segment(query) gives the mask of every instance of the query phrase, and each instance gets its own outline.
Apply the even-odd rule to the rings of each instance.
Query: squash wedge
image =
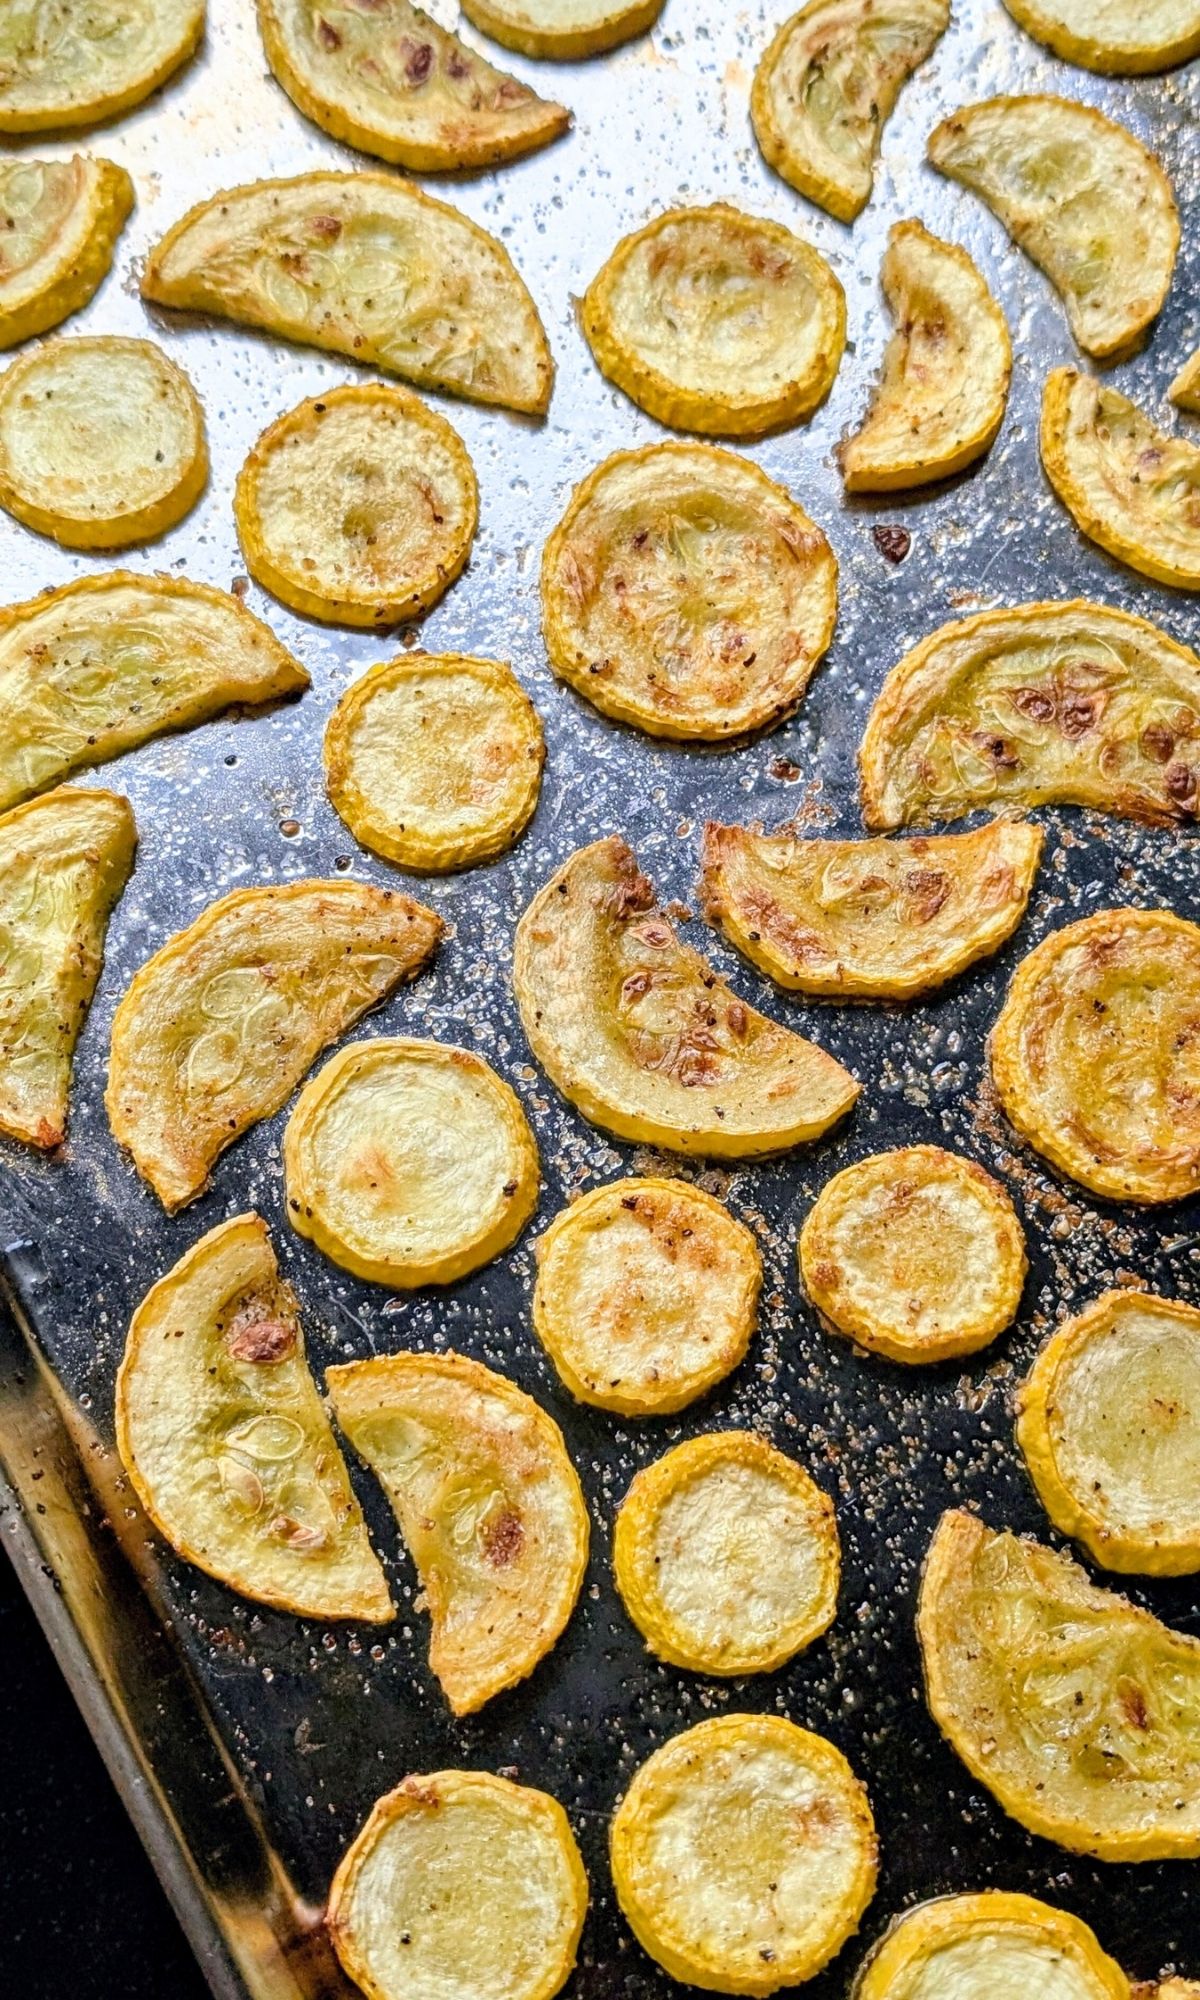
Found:
[[[1106,75],[1131,75],[1157,72],[1188,61],[1200,53],[1200,4],[1195,0],[1003,0],[1009,12],[1024,30],[1062,59],[1080,67]]]
[[[205,27],[205,0],[45,0],[12,0],[0,13],[0,134],[51,131],[110,120],[143,101],[196,51]]]
[[[260,704],[299,693],[310,684],[306,670],[232,594],[176,576],[148,576],[118,571],[82,578],[28,602],[0,609],[0,710],[6,722],[0,737],[0,811],[56,783],[80,768],[104,762],[163,733],[195,726],[234,706]]]
[[[430,1665],[455,1715],[472,1714],[490,1699],[527,1677],[559,1637],[576,1603],[587,1563],[590,1524],[580,1485],[557,1426],[538,1404],[506,1378],[462,1355],[408,1352],[329,1368],[328,1388],[339,1427],[385,1487],[417,1569],[431,1622]]]
[[[844,1116],[860,1093],[856,1079],[822,1049],[746,1006],[676,934],[625,842],[615,836],[576,851],[530,904],[516,928],[513,985],[530,1047],[559,1090],[591,1121],[617,1136],[683,1153],[725,1157],[762,1157],[815,1138]]]
[[[505,47],[534,58],[557,60],[581,60],[603,53],[644,32],[659,18],[665,0],[463,0],[463,12],[480,30]]]
[[[943,1896],[907,1911],[895,1920],[861,1969],[851,1990],[850,2000],[944,2000],[950,1994],[963,2000],[1048,2000],[1132,2000],[1127,1976],[1102,1950],[1092,1930],[1078,1918],[1027,1895],[989,1889],[980,1893]]]
[[[210,905],[193,924],[168,941],[137,973],[114,1015],[106,1103],[114,1135],[171,1213],[202,1193],[214,1162],[244,1129],[279,1110],[322,1049],[428,962],[444,928],[434,913],[397,892],[336,878],[237,891]]]
[[[0,161],[0,350],[52,329],[87,304],[110,269],[116,244],[134,203],[133,183],[125,169],[106,159],[76,155],[65,161],[38,160],[19,155]]]
[[[1050,372],[1043,393],[1040,435],[1041,459],[1051,485],[1082,531],[1109,554],[1155,580],[1187,589],[1200,589],[1200,448],[1159,431],[1135,405],[1109,385],[1065,367]]]
[[[100,973],[107,920],[130,875],[138,833],[128,800],[110,792],[62,788],[0,816],[0,1132],[44,1150],[58,1145],[65,1136],[72,1055]]]
[[[1026,604],[947,623],[919,644],[891,670],[872,709],[859,753],[863,807],[868,826],[882,829],[957,817],[975,809],[1060,803],[1083,805],[1112,815],[1164,824],[1196,817],[1200,779],[1200,658],[1147,621],[1098,603],[1078,600]]]
[[[1179,217],[1170,183],[1158,162],[1129,131],[1091,106],[1054,96],[997,97],[959,110],[935,128],[928,142],[928,158],[937,169],[975,192],[991,207],[1016,243],[1041,267],[1061,296],[1074,337],[1082,350],[1100,359],[1129,352],[1160,310],[1169,286],[1180,239]]]
[[[1092,1585],[1073,1559],[1027,1538],[992,1530],[969,1512],[950,1511],[939,1524],[924,1564],[917,1621],[928,1705],[941,1731],[975,1778],[1026,1829],[1073,1851],[1114,1863],[1200,1856],[1200,1640],[1172,1630],[1127,1600]]]
[[[416,384],[533,414],[545,413],[553,384],[553,363],[538,311],[502,244],[457,211],[388,174],[315,171],[291,179],[254,182],[217,195],[191,209],[149,253],[141,287],[151,303],[206,312],[379,367]]]
[[[1177,406],[1190,414],[1200,414],[1200,348],[1198,348],[1179,369],[1168,388],[1168,395]]]
[[[147,1294],[133,1315],[116,1389],[116,1442],[131,1483],[152,1523],[180,1555],[244,1595],[303,1617],[387,1622],[396,1612],[306,1360],[297,1300],[281,1277],[266,1225],[255,1213],[223,1222],[198,1240]]]

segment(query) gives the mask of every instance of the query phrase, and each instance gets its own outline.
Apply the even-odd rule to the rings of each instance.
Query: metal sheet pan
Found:
[[[868,1781],[880,1828],[884,1872],[861,1936],[809,1991],[831,2000],[891,1914],[923,1895],[991,1884],[1034,1890],[1084,1915],[1131,1972],[1200,1971],[1200,1898],[1194,1866],[1104,1867],[1068,1856],[1008,1823],[939,1739],[920,1699],[912,1614],[918,1564],[940,1510],[967,1501],[993,1521],[1048,1532],[1012,1447],[1010,1393],[1053,1318],[1128,1274],[1197,1301],[1197,1205],[1145,1215],[1102,1207],[1053,1181],[1004,1126],[983,1081],[983,1042],[1013,964],[1047,930],[1114,900],[1197,912],[1197,837],[1049,812],[1047,855],[1027,924],[999,959],[912,1009],[800,1006],[767,989],[696,923],[689,931],[747,996],[825,1042],[864,1079],[863,1101],[848,1126],[822,1145],[746,1170],[666,1163],[723,1196],[757,1231],[768,1269],[761,1326],[748,1361],[715,1395],[677,1420],[634,1425],[572,1406],[530,1333],[531,1229],[511,1255],[447,1292],[400,1299],[346,1278],[288,1231],[282,1209],[278,1118],[258,1127],[221,1162],[210,1195],[171,1221],[113,1146],[101,1104],[112,1008],[146,954],[229,887],[336,871],[385,882],[389,868],[358,850],[322,795],[319,740],[328,710],[353,676],[401,643],[305,625],[253,590],[248,600],[312,669],[314,689],[297,705],[152,744],[103,771],[134,803],[142,837],[136,873],[111,925],[104,977],[77,1054],[70,1141],[61,1158],[0,1155],[5,1241],[37,1245],[8,1261],[13,1307],[45,1363],[33,1365],[14,1322],[0,1344],[0,1451],[9,1484],[5,1536],[218,1994],[292,2000],[345,1991],[314,1927],[334,1861],[375,1797],[409,1770],[460,1764],[509,1769],[560,1796],[581,1835],[594,1893],[573,2000],[644,2000],[670,1991],[615,1915],[605,1856],[606,1816],[639,1760],[678,1729],[722,1708],[776,1708],[838,1740]],[[1152,409],[1199,334],[1196,229],[1199,74],[1106,83],[1050,59],[989,0],[957,0],[954,25],[887,128],[875,200],[851,233],[767,175],[748,132],[748,80],[783,6],[670,0],[654,34],[605,60],[571,67],[511,65],[575,108],[573,135],[530,161],[440,190],[507,241],[545,316],[560,373],[546,424],[447,403],[481,476],[482,527],[468,572],[421,627],[422,644],[510,656],[545,718],[550,758],[536,823],[507,860],[422,890],[453,927],[435,970],[358,1030],[431,1034],[476,1048],[515,1082],[543,1150],[542,1225],[572,1193],[658,1158],[608,1142],[563,1105],[529,1060],[508,984],[513,923],[532,892],[572,847],[613,829],[625,832],[666,896],[689,900],[706,816],[859,830],[852,757],[872,694],[902,649],[956,612],[1043,595],[1091,594],[1155,617],[1180,640],[1200,639],[1195,602],[1137,579],[1085,544],[1044,485],[1035,453],[1039,388],[1046,367],[1077,358],[1052,292],[978,204],[922,165],[925,133],[958,102],[1009,89],[1054,89],[1113,110],[1162,153],[1185,213],[1184,247],[1170,300],[1147,348],[1115,378]],[[595,1530],[590,1578],[567,1634],[528,1684],[455,1724],[429,1676],[413,1575],[382,1497],[367,1477],[357,1483],[402,1608],[391,1629],[322,1628],[253,1607],[172,1558],[142,1527],[111,1451],[112,1384],[130,1311],[145,1289],[207,1226],[252,1205],[265,1215],[304,1307],[314,1365],[409,1345],[458,1346],[515,1376],[561,1421],[588,1492]],[[607,723],[549,677],[537,629],[538,552],[573,483],[610,450],[653,439],[658,429],[599,378],[575,325],[573,301],[617,237],[665,205],[723,197],[796,226],[827,252],[847,287],[851,342],[831,399],[812,424],[751,449],[826,527],[842,565],[838,637],[798,716],[768,738],[719,753],[656,745]],[[840,1616],[830,1635],[782,1674],[729,1685],[651,1663],[615,1598],[608,1563],[612,1514],[634,1470],[681,1436],[733,1423],[756,1427],[805,1459],[837,1500],[846,1560]],[[908,1375],[827,1340],[798,1296],[793,1254],[798,1220],[833,1169],[885,1144],[934,1138],[975,1156],[1009,1182],[1031,1234],[1032,1270],[1018,1328],[975,1363]],[[876,280],[887,225],[910,214],[971,248],[1008,311],[1017,354],[1013,392],[1000,440],[980,470],[910,501],[846,503],[831,452],[863,405],[887,332]],[[147,245],[194,200],[224,184],[350,158],[303,122],[266,73],[249,0],[215,0],[202,56],[146,107],[87,142],[131,168],[140,201],[111,277],[76,328],[145,332],[135,275]],[[213,481],[190,521],[130,563],[230,585],[242,572],[229,504],[235,470],[264,424],[301,397],[353,375],[351,366],[232,329],[162,314],[156,331],[192,375],[210,416]],[[0,519],[0,577],[9,600],[106,565],[68,554]],[[1184,1629],[1200,1631],[1195,1583],[1132,1584],[1130,1593]],[[911,530],[912,552],[899,568],[882,559],[870,529],[886,519]],[[28,141],[29,153],[69,154],[72,143]]]

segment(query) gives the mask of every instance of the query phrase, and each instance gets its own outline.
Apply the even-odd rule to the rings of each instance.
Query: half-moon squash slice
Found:
[[[1043,394],[1040,436],[1041,459],[1052,486],[1083,532],[1113,556],[1155,580],[1189,589],[1200,589],[1200,448],[1159,431],[1136,405],[1106,383],[1064,367],[1048,375]]]
[[[586,1568],[590,1524],[580,1485],[556,1423],[508,1379],[461,1355],[405,1352],[329,1368],[328,1386],[338,1425],[387,1491],[417,1569],[431,1621],[430,1664],[455,1715],[468,1715],[530,1673],[559,1637],[574,1607]]]
[[[665,0],[463,0],[463,12],[478,28],[505,47],[531,57],[555,60],[579,60],[600,54],[646,31],[660,15]]]
[[[937,126],[928,141],[928,157],[936,168],[983,197],[1018,244],[1042,268],[1061,295],[1076,342],[1088,353],[1103,359],[1128,351],[1158,313],[1168,290],[1180,237],[1179,217],[1170,183],[1158,162],[1129,131],[1089,105],[1049,95],[993,98],[961,109]]]
[[[88,303],[110,268],[116,243],[134,204],[133,183],[125,169],[103,158],[77,155],[66,161],[39,160],[16,155],[0,161],[0,348],[7,348],[54,327]]]
[[[862,426],[842,446],[839,457],[848,491],[888,491],[926,484],[959,472],[989,450],[1003,419],[1011,371],[1011,346],[1005,319],[971,257],[962,249],[933,236],[916,220],[892,225],[881,269],[881,284],[895,327],[884,354],[882,378]]]
[[[1077,1852],[1114,1862],[1200,1857],[1200,1640],[1172,1630],[1127,1600],[1093,1585],[1071,1557],[1009,1532],[994,1532],[970,1512],[950,1511],[939,1524],[924,1565],[917,1622],[929,1706],[936,1723],[973,1775],[1028,1830]]]
[[[297,1300],[280,1274],[265,1222],[252,1212],[224,1222],[199,1239],[143,1299],[133,1316],[116,1385],[117,1447],[136,1493],[151,1520],[179,1555],[248,1597],[304,1617],[387,1622],[396,1613],[305,1357]]]
[[[1038,864],[1044,835],[1029,822],[1000,818],[968,833],[903,839],[830,840],[755,833],[748,828],[708,823],[704,837],[701,894],[705,915],[756,967],[784,988],[829,997],[904,1000],[931,991],[1004,944],[1024,916]]]
[[[33,0],[33,4],[8,4],[0,13],[0,132],[21,133],[91,125],[117,116],[141,102],[195,52],[204,30],[206,0],[55,0]]]
[[[812,0],[780,27],[757,67],[751,97],[751,115],[757,140],[767,162],[788,183],[843,222],[852,222],[869,200],[880,139],[903,85],[929,55],[951,20],[948,0]]]
[[[860,1092],[855,1079],[822,1049],[746,1006],[677,935],[625,841],[613,836],[577,851],[532,901],[516,928],[513,981],[525,1031],[535,1055],[562,1093],[594,1123],[618,1136],[688,1154],[747,1158],[774,1153],[819,1136],[846,1113]]]
[[[1185,362],[1173,379],[1168,388],[1168,395],[1177,406],[1191,414],[1200,414],[1200,347]]]
[[[176,576],[146,576],[117,571],[79,579],[30,601],[0,609],[0,811],[52,785],[82,767],[102,763],[165,732],[194,726],[233,706],[259,704],[301,692],[310,684],[306,670],[232,594]]]
[[[291,179],[254,182],[219,194],[191,209],[149,253],[141,288],[152,303],[203,311],[387,370],[417,384],[530,413],[545,413],[552,387],[553,363],[538,311],[503,245],[461,213],[390,174],[316,171]]]
[[[172,938],[139,970],[114,1015],[106,1103],[113,1132],[170,1212],[202,1192],[214,1161],[244,1129],[279,1110],[320,1051],[403,981],[414,977],[431,957],[444,928],[433,912],[395,891],[335,878],[236,891],[209,906],[193,924]]]
[[[881,829],[962,816],[976,808],[1066,803],[1164,824],[1196,816],[1200,781],[1200,658],[1145,620],[1093,601],[1029,603],[947,623],[917,645],[889,673],[869,717],[860,752],[862,798],[867,825]]]
[[[47,1149],[59,1144],[65,1135],[72,1053],[101,969],[106,922],[132,870],[137,833],[129,801],[111,792],[62,788],[0,817],[0,1131],[29,1144]]]
[[[1108,75],[1133,75],[1160,71],[1188,61],[1200,53],[1200,3],[1196,0],[1003,0],[1010,14],[1029,34],[1063,59],[1085,69]]]
[[[1130,1984],[1122,1970],[1103,1952],[1092,1930],[1076,1917],[1024,1894],[992,1890],[975,1893],[943,1896],[907,1911],[894,1922],[859,1972],[849,2000],[944,2000],[949,1995],[971,2000],[1057,2000],[1130,2000]]]

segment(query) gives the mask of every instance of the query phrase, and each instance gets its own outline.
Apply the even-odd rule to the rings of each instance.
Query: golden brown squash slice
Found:
[[[1175,1632],[1127,1600],[1094,1586],[1070,1557],[1010,1532],[995,1532],[970,1513],[953,1510],[942,1517],[924,1565],[917,1622],[929,1706],[936,1723],[973,1775],[1028,1830],[1077,1852],[1120,1863],[1200,1855],[1200,1640]]]
[[[0,609],[0,810],[45,789],[78,769],[103,762],[168,731],[192,727],[235,705],[259,704],[300,692],[310,684],[306,670],[232,594],[180,578],[116,572],[82,578],[30,601]]]
[[[1200,347],[1189,358],[1177,373],[1169,386],[1168,395],[1177,406],[1190,414],[1200,414]]]
[[[305,1357],[296,1298],[279,1273],[266,1225],[255,1213],[227,1221],[204,1235],[146,1295],[133,1317],[117,1382],[116,1419],[118,1450],[139,1499],[154,1525],[180,1555],[246,1596],[302,1616],[388,1622],[396,1613]]]
[[[578,61],[606,51],[646,31],[660,15],[665,0],[464,0],[463,11],[479,29],[507,48],[535,58]]]
[[[167,942],[138,972],[114,1014],[106,1104],[114,1134],[168,1209],[174,1212],[204,1190],[212,1163],[243,1130],[279,1109],[322,1049],[428,962],[442,934],[441,920],[423,906],[396,892],[338,879],[241,890],[210,905],[194,923]]]
[[[101,970],[106,922],[131,872],[138,832],[128,800],[109,792],[63,788],[0,817],[0,1130],[29,1144],[50,1149],[64,1138],[73,1050]]]
[[[897,1919],[860,1970],[850,2000],[943,2000],[946,1995],[962,1996],[965,2000],[1076,2000],[1130,2000],[1130,1984],[1123,1972],[1102,1950],[1093,1932],[1080,1919],[1024,1894],[991,1890],[978,1893],[943,1896],[910,1910]]]
[[[330,1368],[327,1383],[339,1427],[385,1487],[417,1569],[431,1621],[430,1665],[456,1715],[469,1714],[528,1675],[557,1640],[574,1608],[588,1560],[589,1524],[583,1494],[556,1423],[530,1398],[505,1377],[464,1356],[409,1352]]]
[[[1200,5],[1197,0],[1003,0],[1011,15],[1030,35],[1068,62],[1105,75],[1131,75],[1159,71],[1190,60],[1200,52]]]
[[[1092,601],[1032,603],[946,623],[906,655],[888,675],[870,715],[860,750],[861,789],[867,825],[878,828],[953,818],[979,808],[1065,803],[1164,824],[1197,816],[1200,777],[1200,659],[1147,621]]]
[[[773,1153],[819,1136],[847,1112],[860,1092],[855,1079],[822,1049],[746,1006],[677,935],[625,841],[613,836],[577,851],[534,899],[517,925],[513,973],[515,992],[530,1047],[560,1091],[593,1122],[620,1137],[687,1154],[748,1158]]]
[[[271,70],[301,112],[337,140],[415,172],[482,168],[528,153],[564,133],[571,122],[566,108],[543,99],[516,78],[491,66],[479,53],[407,0],[256,0],[260,29]]]
[[[1125,396],[1094,378],[1064,367],[1049,374],[1043,394],[1040,439],[1042,461],[1051,484],[1083,532],[1113,556],[1155,580],[1190,589],[1200,589],[1200,448],[1161,432]]]
[[[706,825],[700,890],[706,917],[760,970],[786,989],[841,998],[908,999],[932,990],[1001,946],[1018,926],[1027,907],[1042,847],[1042,831],[1027,822],[999,818],[970,833],[896,840],[827,840],[758,834],[740,826]]]
[[[751,98],[751,114],[756,137],[767,163],[791,185],[843,222],[852,222],[869,200],[881,136],[904,84],[930,54],[951,20],[948,0],[812,0],[779,29],[756,69]]]
[[[1013,238],[1044,271],[1060,294],[1076,341],[1087,352],[1101,359],[1128,350],[1159,312],[1169,286],[1181,234],[1172,187],[1158,162],[1124,126],[1117,124],[1091,106],[1054,96],[997,97],[959,110],[935,128],[928,142],[928,158],[938,170],[963,184],[986,200]]]
[[[888,491],[926,484],[959,472],[989,450],[1003,419],[1011,371],[1011,347],[1005,319],[972,259],[961,248],[932,236],[918,221],[893,224],[881,269],[881,284],[896,327],[885,351],[881,381],[861,428],[844,443],[838,456],[848,491]]]
[[[549,404],[554,367],[538,311],[502,244],[463,215],[390,174],[317,171],[287,180],[254,182],[217,195],[191,209],[150,252],[143,279],[143,297],[157,304],[203,311],[384,369],[422,386],[443,389],[476,401],[542,414]]]
[[[142,101],[195,52],[204,30],[206,0],[10,0],[0,11],[0,132],[20,133],[88,125],[116,117]]]
[[[88,303],[109,270],[117,240],[134,203],[133,183],[125,169],[107,160],[77,155],[66,161],[35,160],[19,155],[0,161],[0,349],[49,330]]]

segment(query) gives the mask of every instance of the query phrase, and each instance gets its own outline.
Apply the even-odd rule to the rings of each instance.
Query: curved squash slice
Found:
[[[194,726],[235,705],[263,703],[303,691],[310,683],[306,671],[263,624],[228,593],[181,578],[116,572],[79,579],[31,601],[0,609],[0,780],[0,811],[52,785],[79,768],[104,762],[165,732]]]
[[[628,846],[615,836],[577,851],[533,900],[517,926],[512,977],[530,1047],[559,1089],[588,1119],[618,1136],[684,1153],[724,1157],[760,1157],[818,1137],[848,1111],[860,1087],[840,1064],[809,1041],[749,1008],[678,938]]]
[[[1153,579],[1189,589],[1200,589],[1200,448],[1161,433],[1130,400],[1097,379],[1064,367],[1048,375],[1043,396],[1040,438],[1042,461],[1051,484],[1083,532],[1113,556]]]
[[[927,145],[931,164],[984,198],[1014,239],[1045,272],[1062,297],[1074,337],[1085,351],[1101,359],[1127,351],[1159,312],[1169,286],[1180,236],[1179,217],[1170,184],[1157,161],[1128,130],[1088,105],[1048,95],[994,98],[958,111],[935,128]]]
[[[133,183],[125,169],[105,159],[76,155],[65,161],[35,160],[20,155],[0,161],[0,348],[7,348],[52,328],[87,304],[111,267],[115,244],[134,204]]]
[[[965,2000],[1075,2000],[1130,2000],[1130,1983],[1118,1966],[1103,1952],[1093,1932],[1080,1919],[1024,1894],[991,1890],[978,1893],[945,1896],[910,1910],[895,1921],[860,1971],[849,2000],[945,2000],[949,1994]]]
[[[882,132],[904,84],[927,58],[950,22],[949,0],[812,0],[779,29],[756,69],[751,99],[751,114],[756,137],[767,163],[797,190],[844,222],[852,222],[869,200]]]
[[[829,393],[846,341],[844,289],[822,255],[783,226],[720,203],[706,207],[671,209],[620,243],[587,289],[580,311],[582,329],[602,372],[644,410],[668,427],[747,438],[808,419]]]
[[[538,59],[579,60],[604,52],[646,31],[660,15],[665,0],[463,0],[463,11],[478,28],[505,47]]]
[[[123,1464],[150,1520],[181,1556],[248,1597],[302,1616],[388,1622],[396,1613],[307,1363],[296,1298],[279,1273],[266,1225],[255,1213],[224,1222],[199,1239],[143,1299],[131,1322],[116,1391],[116,1439]]]
[[[1031,604],[984,613],[940,627],[892,668],[872,709],[860,750],[862,798],[867,825],[878,828],[957,817],[979,807],[1067,803],[1162,824],[1197,816],[1200,779],[1200,659],[1147,621],[1097,603],[1079,600]]]
[[[115,117],[142,101],[195,52],[204,30],[205,0],[31,0],[19,1],[0,10],[0,132],[19,133],[89,125]]]
[[[113,793],[63,788],[0,817],[0,1131],[31,1145],[50,1149],[64,1138],[73,1050],[101,970],[106,922],[132,871],[137,832],[129,801]]]
[[[204,311],[388,370],[414,383],[531,413],[544,414],[552,391],[553,363],[537,309],[502,244],[457,211],[388,174],[315,171],[289,180],[259,181],[222,193],[196,206],[171,229],[147,258],[142,294],[153,303]]]
[[[1197,0],[1003,0],[1010,14],[1029,34],[1067,62],[1105,75],[1128,75],[1155,72],[1189,61],[1200,52],[1200,5]]]
[[[337,879],[242,890],[220,899],[158,951],[137,973],[114,1015],[106,1104],[113,1133],[171,1213],[203,1191],[213,1162],[242,1131],[280,1108],[320,1051],[403,981],[419,973],[436,948],[443,926],[434,913],[396,892]]]
[[[554,1645],[574,1608],[588,1560],[589,1524],[583,1494],[557,1425],[534,1401],[504,1377],[458,1354],[401,1353],[329,1368],[328,1387],[339,1427],[385,1487],[417,1568],[431,1621],[430,1665],[456,1715],[472,1713],[497,1694],[523,1680]]]
[[[894,840],[826,840],[759,834],[739,826],[706,825],[700,890],[706,917],[761,971],[787,989],[839,998],[906,999],[931,991],[1003,944],[1024,917],[1044,837],[1029,823],[1001,818],[967,834]]]
[[[1003,420],[1011,371],[1011,346],[1005,319],[972,259],[961,248],[932,236],[918,221],[893,224],[881,270],[882,289],[896,327],[885,351],[881,382],[862,426],[842,447],[839,456],[848,491],[888,491],[926,484],[961,471],[988,450]]]
[[[1070,1557],[1009,1532],[994,1532],[969,1512],[951,1511],[942,1517],[925,1562],[917,1622],[929,1707],[937,1724],[973,1775],[1028,1830],[1077,1852],[1115,1863],[1200,1855],[1200,1640],[1173,1631],[1123,1598],[1093,1586]]]
[[[333,138],[414,172],[482,168],[528,153],[564,133],[571,122],[565,107],[544,100],[516,78],[501,71],[408,0],[256,0],[260,29],[271,69],[299,110]]]
[[[1168,396],[1180,408],[1191,414],[1200,414],[1200,347],[1189,358],[1175,376],[1168,388]]]

